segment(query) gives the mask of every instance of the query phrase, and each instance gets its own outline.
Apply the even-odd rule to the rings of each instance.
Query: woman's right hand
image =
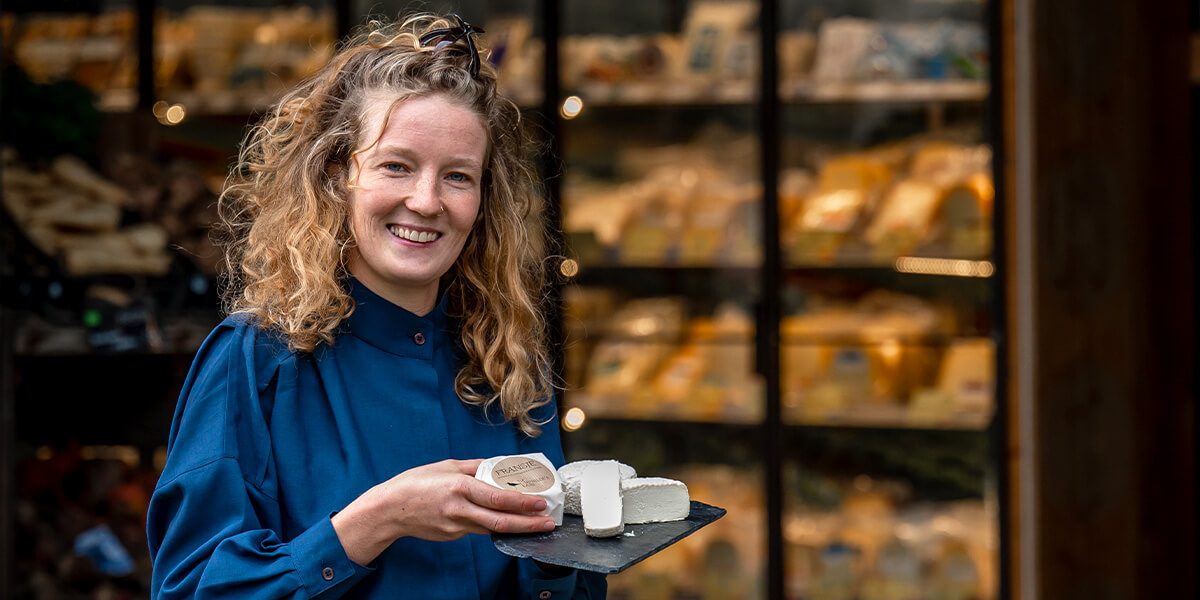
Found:
[[[482,459],[469,460],[446,460],[408,470],[366,491],[332,518],[333,526],[349,558],[362,566],[370,563],[398,538],[407,536],[436,541],[454,540],[470,533],[525,533],[551,531],[554,527],[553,518],[532,514],[545,509],[546,503],[541,498],[495,487],[473,478]]]

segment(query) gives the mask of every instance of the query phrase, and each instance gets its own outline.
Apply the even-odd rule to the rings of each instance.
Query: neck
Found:
[[[398,286],[369,276],[365,276],[355,273],[351,269],[351,274],[355,276],[359,284],[363,285],[373,293],[406,310],[417,316],[423,317],[431,312],[436,305],[438,297],[438,287],[436,283],[430,286]]]

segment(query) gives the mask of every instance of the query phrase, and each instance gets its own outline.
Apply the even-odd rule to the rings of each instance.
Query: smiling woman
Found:
[[[526,227],[539,189],[526,159],[531,146],[515,104],[496,93],[495,69],[486,62],[476,76],[471,75],[472,58],[465,42],[425,48],[418,43],[422,31],[433,31],[452,22],[421,17],[394,26],[373,21],[319,72],[287,95],[248,135],[220,203],[227,264],[226,311],[252,315],[261,326],[282,331],[293,350],[311,351],[321,342],[332,343],[339,323],[354,309],[344,282],[362,250],[359,232],[371,239],[378,229],[353,230],[350,212],[355,197],[385,197],[393,189],[375,186],[383,173],[405,180],[415,153],[461,151],[445,178],[448,184],[475,174],[480,208],[458,253],[447,253],[449,270],[437,275],[452,314],[461,317],[460,337],[468,358],[456,378],[456,390],[468,402],[483,405],[496,404],[529,435],[540,430],[528,412],[548,401],[550,364],[543,339],[546,326],[540,307],[543,286],[542,263]],[[413,199],[413,206],[425,211],[422,223],[396,222],[391,224],[428,234],[435,231],[429,213],[450,207],[422,208],[423,199]],[[452,146],[475,140],[455,138],[464,133],[487,140],[482,156]],[[449,113],[420,115],[405,106],[414,100],[427,111],[439,103]],[[417,304],[403,307],[420,312],[433,307]],[[360,211],[353,225],[367,217]],[[409,121],[392,126],[395,118]]]
[[[147,519],[155,598],[603,598],[604,577],[512,558],[497,552],[487,534],[539,532],[555,528],[542,499],[475,480],[476,467],[488,456],[542,453],[558,466],[563,462],[546,346],[541,258],[527,231],[537,188],[525,156],[527,140],[514,105],[496,93],[495,69],[476,54],[471,27],[462,21],[422,17],[394,26],[375,23],[352,40],[320,71],[289,94],[248,135],[220,201],[227,266],[224,298],[230,316],[205,340],[180,394],[165,468],[155,491]]]

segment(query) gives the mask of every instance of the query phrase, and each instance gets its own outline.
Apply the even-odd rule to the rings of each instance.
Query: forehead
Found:
[[[467,154],[482,158],[488,147],[488,138],[482,117],[473,110],[443,95],[418,96],[400,100],[396,94],[379,92],[366,96],[363,112],[363,133],[360,151],[376,151],[383,147],[398,146],[409,148],[451,151],[457,154]]]

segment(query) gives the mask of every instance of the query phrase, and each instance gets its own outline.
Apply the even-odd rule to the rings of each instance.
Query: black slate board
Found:
[[[678,521],[626,526],[624,534],[611,538],[593,538],[586,535],[581,517],[565,514],[562,526],[543,534],[492,534],[493,543],[502,553],[519,558],[531,558],[549,564],[609,574],[618,573],[664,549],[725,515],[727,510],[692,500],[688,519]]]

